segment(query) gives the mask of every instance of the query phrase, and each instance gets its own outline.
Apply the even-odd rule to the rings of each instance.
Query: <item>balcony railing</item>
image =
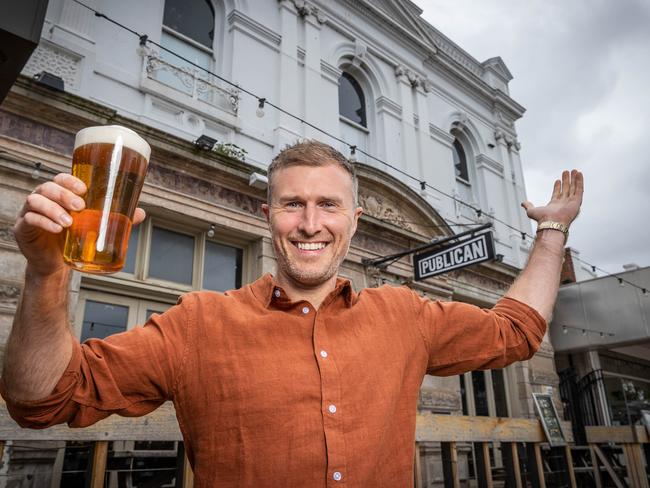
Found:
[[[599,487],[607,486],[648,488],[648,470],[650,451],[650,440],[643,426],[586,427],[587,445],[574,446],[570,427],[565,423],[563,430],[569,442],[567,446],[549,448],[540,421],[527,419],[438,415],[422,413],[417,415],[414,483],[416,488],[424,488],[421,444],[439,444],[442,458],[442,472],[435,477],[446,487],[459,487],[467,481],[468,475],[461,476],[460,461],[461,451],[473,458],[472,486],[486,487],[501,486],[506,483],[508,487],[594,486]],[[42,430],[20,429],[8,415],[4,404],[0,404],[0,454],[4,449],[5,441],[90,441],[94,443],[88,487],[103,488],[107,471],[108,442],[113,441],[182,441],[173,406],[166,404],[149,415],[139,418],[110,417],[88,428],[74,430],[62,425]],[[193,486],[193,475],[187,458],[183,457],[182,465],[177,468],[176,487],[189,488]],[[491,450],[501,449],[503,467],[492,467]]]
[[[140,48],[140,53],[143,58],[143,64],[140,83],[142,88],[146,91],[165,96],[177,103],[183,103],[182,99],[178,97],[178,93],[165,93],[170,89],[182,93],[195,102],[202,102],[236,116],[238,111],[240,98],[240,91],[233,87],[223,87],[217,79],[204,71],[191,66],[179,66],[168,61],[157,51],[147,48]]]

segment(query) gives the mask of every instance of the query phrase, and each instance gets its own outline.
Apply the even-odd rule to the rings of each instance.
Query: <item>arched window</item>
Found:
[[[460,179],[469,184],[470,181],[467,163],[467,159],[462,145],[458,139],[456,138],[453,143],[453,160],[455,168],[455,176]]]
[[[215,36],[215,8],[211,0],[165,0],[161,40],[161,45],[165,48],[180,55],[189,61],[189,63],[164,50],[160,52],[161,59],[165,62],[166,66],[156,72],[156,79],[161,82],[177,90],[195,98],[211,103],[213,95],[210,90],[199,90],[203,81],[212,81],[206,70],[210,71],[215,69],[215,58],[213,48]],[[198,69],[197,66],[205,69]]]
[[[339,87],[338,91],[339,97],[339,114],[349,120],[367,129],[367,123],[364,92],[358,82],[349,74],[344,72],[339,79]]]
[[[173,31],[201,44],[206,47],[212,49],[214,37],[215,19],[215,12],[210,0],[166,0],[164,10],[163,25],[167,27]]]

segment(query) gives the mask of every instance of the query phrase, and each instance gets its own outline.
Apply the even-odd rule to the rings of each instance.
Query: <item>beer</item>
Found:
[[[105,126],[84,128],[76,136],[73,157],[72,174],[83,181],[88,188],[84,197],[85,209],[79,212],[71,212],[73,223],[67,230],[63,255],[65,262],[77,270],[92,273],[115,273],[123,267],[134,213],[144,181],[150,153],[150,146],[132,130],[118,126]]]

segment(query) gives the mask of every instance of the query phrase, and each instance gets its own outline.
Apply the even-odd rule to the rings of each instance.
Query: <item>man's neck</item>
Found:
[[[305,285],[293,279],[278,272],[275,280],[277,285],[283,288],[291,301],[308,301],[314,308],[318,309],[327,296],[336,288],[337,275],[332,276],[329,280],[320,284],[312,286]]]

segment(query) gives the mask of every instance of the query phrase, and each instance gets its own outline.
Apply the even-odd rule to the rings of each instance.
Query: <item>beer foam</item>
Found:
[[[143,156],[149,161],[151,150],[149,144],[134,131],[125,127],[114,125],[109,126],[103,126],[87,127],[78,132],[75,139],[74,149],[87,144],[96,143],[103,143],[114,144],[118,136],[121,136],[123,146],[127,147],[137,152]]]

